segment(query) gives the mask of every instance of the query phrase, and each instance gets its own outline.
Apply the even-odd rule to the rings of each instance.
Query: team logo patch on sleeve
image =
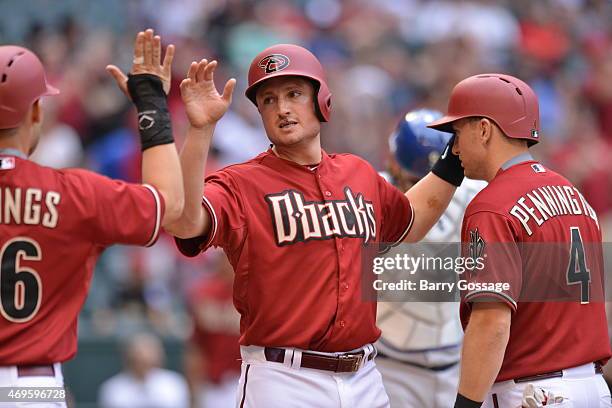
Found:
[[[486,245],[485,241],[481,236],[477,228],[474,230],[469,230],[469,255],[471,259],[475,261],[483,256]]]
[[[15,161],[14,157],[3,157],[1,158],[0,159],[0,170],[9,170],[15,168]]]
[[[268,74],[282,70],[289,66],[290,60],[288,57],[282,54],[272,54],[263,58],[258,64],[259,67],[265,70],[265,73]]]

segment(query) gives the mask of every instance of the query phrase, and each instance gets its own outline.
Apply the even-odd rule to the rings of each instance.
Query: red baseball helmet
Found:
[[[6,129],[18,127],[23,120],[31,105],[42,96],[59,94],[58,90],[47,83],[44,67],[36,55],[29,50],[18,46],[7,45],[9,46],[0,46],[0,129]]]
[[[256,56],[251,63],[248,74],[248,87],[245,94],[256,106],[256,92],[259,85],[267,79],[280,76],[299,76],[307,78],[314,82],[316,95],[315,108],[321,122],[325,122],[329,120],[331,108],[331,93],[326,82],[323,67],[316,57],[308,50],[300,46],[288,44],[277,44],[266,49]]]
[[[448,113],[443,117],[430,123],[428,127],[447,132],[453,133],[452,123],[457,120],[469,117],[485,117],[495,122],[507,137],[527,140],[530,146],[539,141],[539,109],[537,97],[532,89],[524,82],[517,78],[508,75],[492,73],[472,76],[458,83],[454,88],[451,94],[448,106]]]

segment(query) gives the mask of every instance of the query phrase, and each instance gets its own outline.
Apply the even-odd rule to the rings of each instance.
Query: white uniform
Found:
[[[380,302],[378,306],[377,323],[383,332],[376,346],[378,350],[377,366],[382,375],[384,384],[392,407],[447,408],[454,400],[458,386],[460,353],[463,333],[458,312],[458,302]],[[462,220],[467,205],[476,194],[486,186],[485,182],[472,180],[466,178],[456,192],[450,204],[440,219],[428,233],[422,242],[459,243]]]

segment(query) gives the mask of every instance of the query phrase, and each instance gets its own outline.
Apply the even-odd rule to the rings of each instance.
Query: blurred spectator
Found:
[[[187,384],[182,376],[175,372],[163,369],[164,352],[160,341],[155,336],[147,334],[139,334],[130,338],[125,346],[124,355],[124,371],[112,377],[103,383],[99,392],[99,405],[103,408],[185,408],[189,407],[189,397]]]
[[[216,271],[214,275],[206,278],[190,292],[189,307],[193,319],[194,329],[185,354],[185,372],[192,394],[192,407],[207,408],[234,407],[240,373],[239,326],[239,315],[232,303],[233,270],[223,251],[216,251]]]

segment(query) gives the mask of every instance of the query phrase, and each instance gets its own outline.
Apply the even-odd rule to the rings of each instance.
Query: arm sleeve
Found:
[[[392,185],[377,173],[377,181],[380,193],[382,221],[380,235],[380,242],[392,246],[401,243],[408,234],[412,225],[414,212],[411,204],[406,196],[398,189]]]
[[[518,299],[521,293],[522,279],[522,266],[521,257],[517,243],[518,236],[511,221],[501,214],[486,211],[482,211],[466,216],[462,232],[462,254],[464,259],[471,259],[474,266],[459,276],[459,280],[464,280],[467,287],[462,288],[461,299],[467,306],[476,301],[500,301],[506,303],[512,310],[516,311]],[[507,289],[502,288],[503,284],[507,284]]]
[[[113,180],[92,172],[78,170],[71,173],[68,179],[72,186],[72,192],[75,196],[75,216],[82,220],[82,229],[89,231],[92,241],[104,246],[115,244],[128,244],[144,246],[151,246],[157,241],[161,227],[161,222],[165,209],[165,204],[162,196],[157,189],[149,185],[132,184],[117,180]]]
[[[206,178],[202,200],[202,205],[209,214],[211,221],[211,227],[208,234],[187,239],[174,238],[178,248],[183,255],[191,257],[195,256],[212,246],[218,246],[231,251],[241,239],[245,224],[245,217],[238,187],[233,178],[225,171],[220,171]]]

